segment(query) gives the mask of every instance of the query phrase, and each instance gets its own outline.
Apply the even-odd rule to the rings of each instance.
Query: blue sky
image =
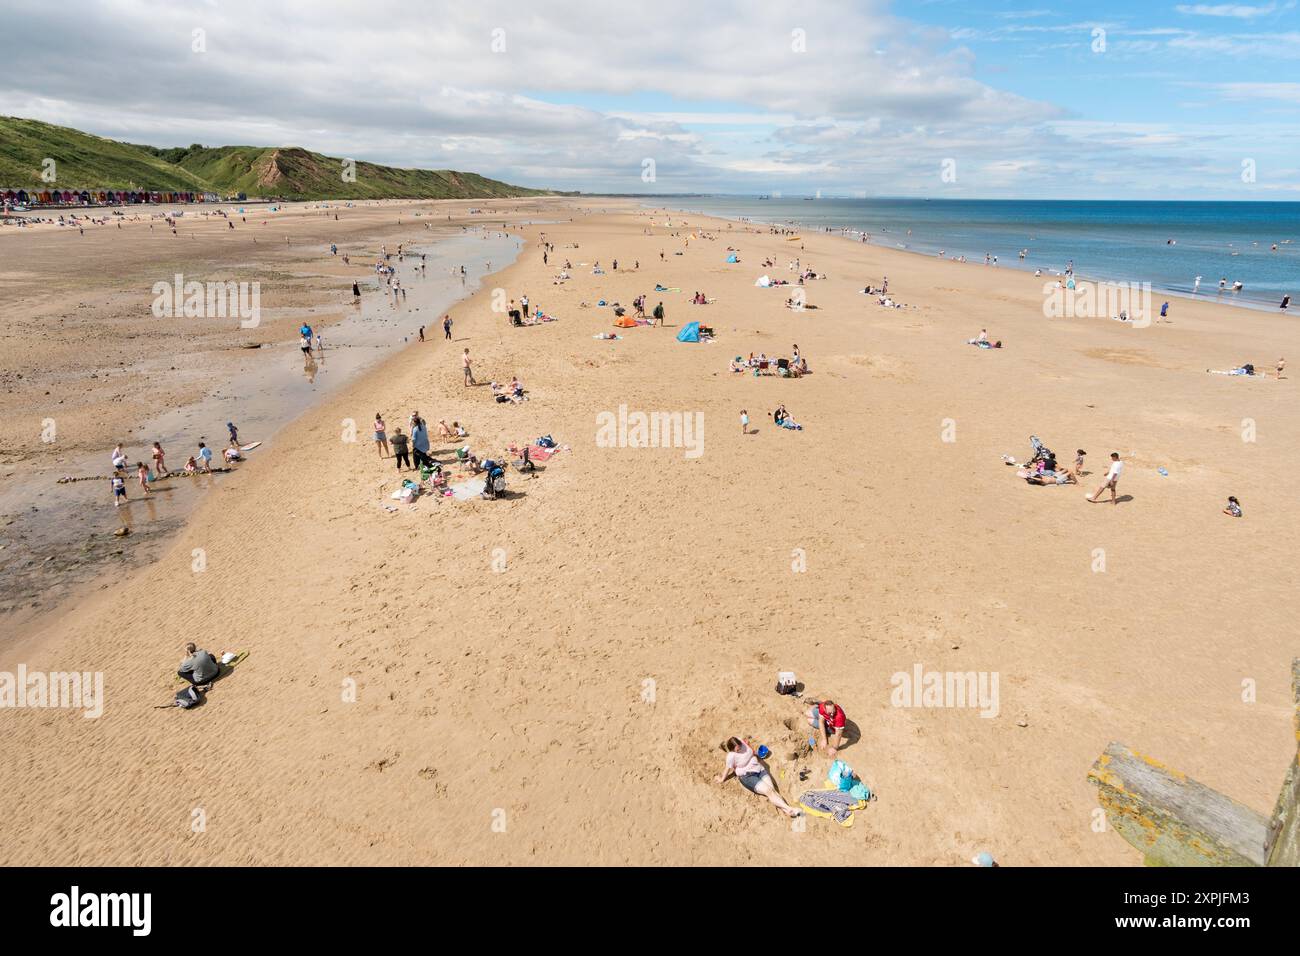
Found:
[[[73,2],[58,34],[45,30],[49,9],[37,0],[10,0],[1,47],[0,112],[43,118],[109,136],[164,145],[236,143],[305,146],[332,155],[403,165],[472,170],[520,184],[610,192],[713,192],[954,197],[1244,199],[1300,199],[1300,15],[1293,0],[1236,4],[1152,2],[1022,3],[949,0],[802,2],[783,0],[658,0],[653,4],[575,0],[548,8],[521,0],[479,0],[474,5],[369,0],[362,16],[352,3],[295,0],[273,5],[246,0]]]

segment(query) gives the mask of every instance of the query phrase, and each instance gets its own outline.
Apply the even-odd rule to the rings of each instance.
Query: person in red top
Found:
[[[810,723],[817,731],[816,741],[819,748],[825,748],[829,756],[835,758],[838,749],[842,747],[846,723],[845,711],[830,700],[816,702],[807,712]]]

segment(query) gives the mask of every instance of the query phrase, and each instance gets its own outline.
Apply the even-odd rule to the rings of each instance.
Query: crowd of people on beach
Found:
[[[164,449],[160,441],[153,442],[148,454],[152,467],[143,460],[138,460],[132,466],[122,443],[116,444],[111,454],[110,486],[116,508],[128,503],[127,484],[133,473],[143,496],[147,497],[153,493],[152,484],[177,475],[186,476],[201,474],[211,474],[216,470],[229,470],[230,466],[244,460],[244,452],[249,446],[240,446],[237,429],[233,422],[227,422],[229,443],[222,451],[221,463],[214,469],[214,451],[202,440],[198,442],[195,453],[187,457],[185,464],[178,473],[167,468]]]

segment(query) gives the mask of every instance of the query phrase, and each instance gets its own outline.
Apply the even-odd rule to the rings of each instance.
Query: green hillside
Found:
[[[95,189],[204,190],[212,188],[193,174],[139,148],[72,129],[27,119],[0,116],[0,187],[15,189]],[[47,157],[55,161],[53,182],[42,181],[41,174]]]
[[[187,149],[160,150],[157,154],[225,192],[242,192],[251,195],[271,195],[298,198],[376,199],[381,198],[484,198],[544,195],[546,191],[519,188],[474,174],[445,170],[399,169],[356,160],[353,169],[345,170],[344,159],[325,156],[298,147],[194,146]],[[345,171],[355,174],[345,179]]]
[[[294,147],[200,146],[162,148],[124,143],[33,120],[0,116],[0,188],[133,189],[216,192],[225,195],[243,193],[251,197],[281,197],[289,199],[488,198],[548,195],[547,191],[517,187],[474,174],[447,170],[402,169],[357,161],[354,176],[345,177],[344,161]],[[55,159],[57,179],[53,184],[40,178],[45,158]]]

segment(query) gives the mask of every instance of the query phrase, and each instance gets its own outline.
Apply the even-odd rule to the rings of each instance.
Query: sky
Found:
[[[0,10],[0,114],[35,118],[118,139],[155,145],[294,145],[335,156],[401,166],[472,171],[519,185],[611,193],[708,193],[955,198],[1300,199],[1300,14],[1295,1],[1202,4],[1139,0],[1056,3],[973,0],[666,0],[421,2],[417,0],[86,0],[7,0]]]

